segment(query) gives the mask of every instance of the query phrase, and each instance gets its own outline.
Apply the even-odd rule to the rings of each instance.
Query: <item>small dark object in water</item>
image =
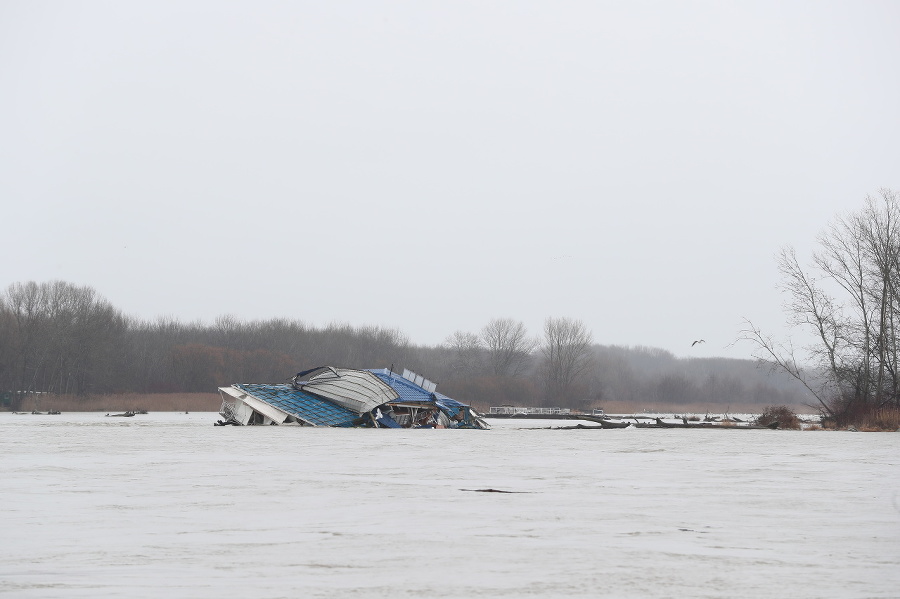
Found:
[[[227,420],[222,420],[220,419],[214,423],[214,426],[226,426],[231,425],[238,426],[241,424],[232,419]]]
[[[48,415],[61,415],[61,413],[60,411],[56,411],[52,410],[47,412]]]
[[[109,417],[133,417],[136,413],[132,411],[125,411],[127,412],[116,414],[111,414],[107,413],[106,416]]]
[[[490,488],[485,489],[459,489],[465,491],[475,492],[498,493],[504,493],[508,494],[519,493],[525,493],[527,492],[515,491],[511,491],[501,490]]]

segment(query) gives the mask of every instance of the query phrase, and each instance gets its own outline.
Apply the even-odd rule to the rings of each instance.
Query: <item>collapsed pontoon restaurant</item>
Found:
[[[490,426],[468,405],[436,392],[436,384],[408,370],[399,375],[390,369],[354,369],[323,366],[297,373],[288,384],[237,384],[219,388],[222,401],[220,412],[223,418],[216,425],[278,425],[375,428],[439,428],[486,429]]]

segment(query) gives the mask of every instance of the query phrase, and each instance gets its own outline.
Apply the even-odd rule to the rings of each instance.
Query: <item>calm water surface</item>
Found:
[[[801,597],[900,598],[900,433],[665,430],[650,429],[588,430],[519,429],[520,423],[498,422],[493,431],[312,429],[291,427],[213,427],[216,414],[153,414],[128,418],[105,418],[102,414],[20,415],[1,413],[0,418],[0,595],[15,597],[469,597]],[[487,487],[515,493],[473,492]]]

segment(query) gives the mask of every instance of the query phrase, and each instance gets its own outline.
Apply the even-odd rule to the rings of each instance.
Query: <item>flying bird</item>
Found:
[[[701,339],[699,340],[695,340],[691,345],[692,347],[698,344],[699,343],[705,343],[705,340]]]

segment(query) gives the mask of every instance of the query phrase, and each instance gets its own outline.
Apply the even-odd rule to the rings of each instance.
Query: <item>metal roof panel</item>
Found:
[[[398,399],[398,394],[390,385],[369,371],[363,370],[339,368],[328,368],[312,377],[308,381],[300,383],[301,389],[333,401],[360,414],[365,413],[384,403]]]
[[[273,406],[305,422],[318,426],[327,426],[348,427],[359,417],[357,413],[337,404],[307,392],[295,388],[288,384],[240,384],[235,386],[254,398]]]

